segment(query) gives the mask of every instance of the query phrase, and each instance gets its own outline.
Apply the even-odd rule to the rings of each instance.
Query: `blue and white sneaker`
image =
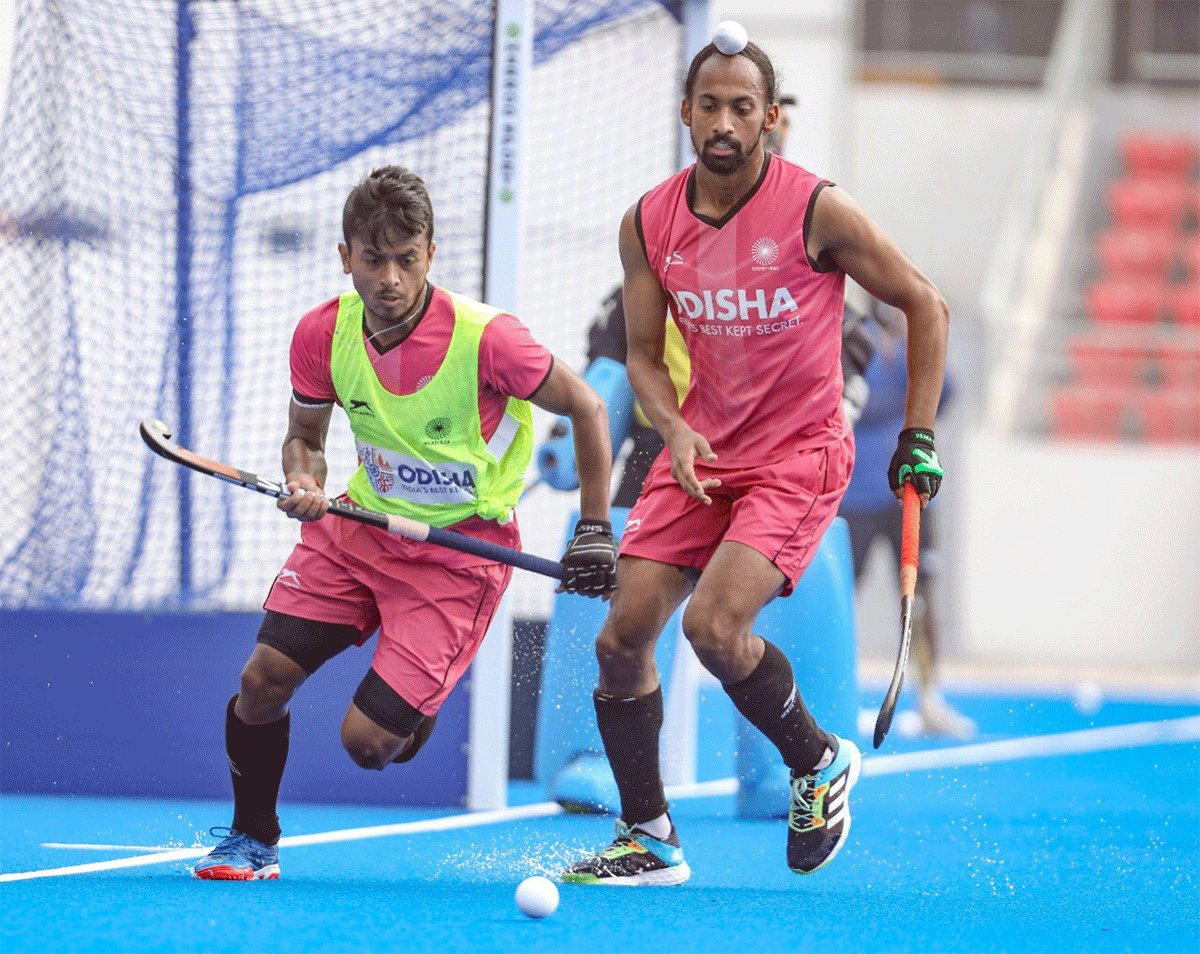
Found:
[[[837,747],[832,762],[826,767],[801,776],[792,775],[788,827],[787,858],[789,867],[796,873],[811,874],[831,862],[845,842],[851,826],[849,792],[859,778],[861,767],[861,755],[854,742],[831,735]]]
[[[677,833],[673,825],[670,833],[665,840],[656,839],[634,826],[628,826],[618,818],[616,825],[617,837],[611,845],[590,857],[571,865],[561,874],[564,883],[595,884],[624,886],[633,885],[676,885],[684,883],[690,876],[690,868],[684,859]]]
[[[215,836],[222,832],[229,832],[218,845],[198,862],[192,870],[196,878],[207,880],[240,880],[279,879],[280,873],[278,845],[269,846],[249,836],[230,828],[212,828],[209,832]]]

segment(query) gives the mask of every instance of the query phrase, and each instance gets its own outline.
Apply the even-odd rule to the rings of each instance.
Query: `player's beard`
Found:
[[[717,175],[724,176],[733,175],[741,169],[749,159],[752,148],[748,150],[743,148],[737,140],[725,137],[716,137],[704,144],[698,152],[699,161],[711,172]],[[711,153],[710,149],[719,145],[729,145],[733,151],[728,155],[718,156]]]

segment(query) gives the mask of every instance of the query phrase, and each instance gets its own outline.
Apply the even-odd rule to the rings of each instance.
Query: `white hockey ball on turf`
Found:
[[[544,876],[532,876],[521,882],[515,891],[515,900],[519,909],[530,918],[538,919],[546,917],[554,913],[559,903],[559,895],[556,885]]]
[[[736,55],[744,50],[748,42],[748,35],[746,30],[740,23],[730,20],[725,20],[717,25],[712,36],[712,42],[721,53],[727,55]]]

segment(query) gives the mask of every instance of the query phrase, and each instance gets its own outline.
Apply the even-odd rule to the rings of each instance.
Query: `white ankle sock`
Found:
[[[814,767],[815,770],[822,770],[830,765],[834,758],[834,753],[832,749],[827,747],[823,755]]]
[[[637,823],[634,827],[659,840],[665,839],[670,835],[672,824],[668,814],[664,813],[659,816],[647,822]]]

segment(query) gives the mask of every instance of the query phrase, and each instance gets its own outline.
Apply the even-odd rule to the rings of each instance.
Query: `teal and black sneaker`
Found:
[[[831,735],[837,747],[833,760],[828,766],[805,775],[792,775],[788,827],[787,858],[789,867],[796,873],[811,874],[831,862],[846,841],[851,825],[849,793],[859,777],[861,769],[861,755],[852,741]]]
[[[680,885],[690,878],[690,869],[684,858],[675,826],[665,840],[656,839],[635,827],[628,826],[618,819],[616,823],[617,836],[612,844],[595,855],[571,865],[561,876],[565,883],[617,885]]]
[[[221,842],[197,863],[193,870],[196,878],[207,880],[238,880],[279,879],[280,873],[278,845],[269,846],[249,836],[230,828],[212,828],[209,833],[216,835],[221,832],[228,832]]]

